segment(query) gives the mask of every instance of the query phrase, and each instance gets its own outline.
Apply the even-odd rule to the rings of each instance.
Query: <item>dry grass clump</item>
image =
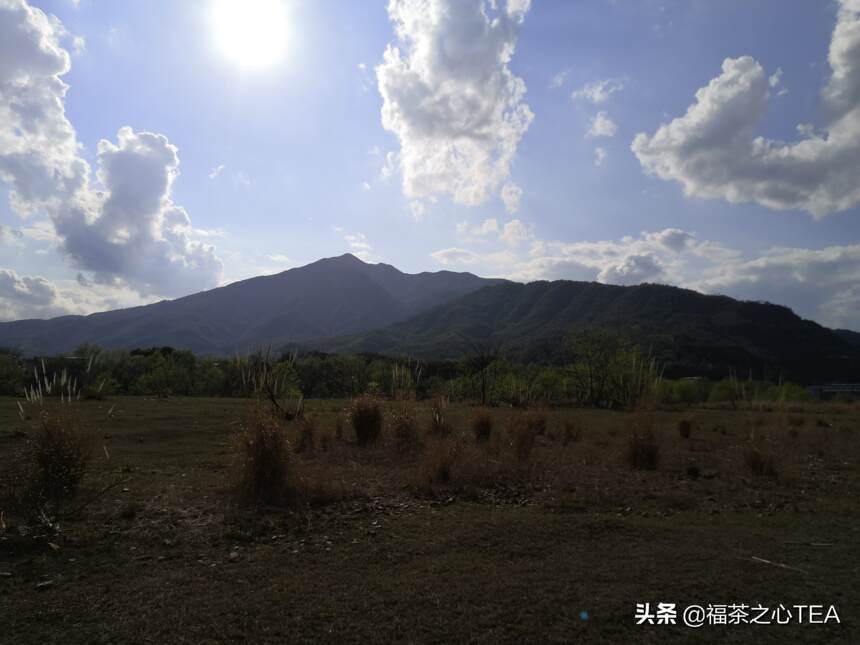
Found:
[[[68,397],[58,400],[45,398],[42,392],[28,392],[27,406],[36,410],[27,410],[19,403],[19,416],[26,425],[24,433],[25,440],[23,446],[12,454],[8,464],[4,464],[0,478],[0,503],[32,520],[51,526],[62,515],[64,504],[78,495],[90,466],[92,450],[92,439],[83,426],[78,413],[75,390],[68,386]]]
[[[517,471],[500,459],[496,458],[482,446],[461,439],[445,438],[431,438],[423,452],[416,471],[416,484],[419,489],[432,492],[438,487],[455,490],[489,488],[501,482],[510,482],[518,476]]]
[[[774,455],[765,451],[760,446],[749,446],[744,453],[744,461],[747,467],[754,476],[763,477],[776,478],[778,474]]]
[[[660,448],[651,418],[638,413],[633,418],[633,427],[627,438],[624,453],[625,460],[629,467],[636,470],[657,470],[660,460]]]
[[[238,448],[240,460],[237,487],[239,501],[244,504],[283,506],[291,501],[290,479],[291,469],[291,447],[285,429],[274,415],[265,411],[258,405],[251,410],[248,420],[238,438]]]
[[[508,429],[511,447],[515,458],[520,463],[525,463],[529,461],[536,442],[541,427],[545,428],[545,416],[530,412],[525,413],[512,417]]]
[[[470,419],[470,424],[476,443],[485,443],[489,441],[492,434],[493,422],[492,417],[489,411],[485,409],[480,408],[473,410]]]
[[[356,443],[360,446],[369,446],[375,444],[381,433],[383,419],[381,406],[377,400],[368,396],[363,396],[353,400],[349,412],[349,418],[356,436]]]
[[[525,413],[525,422],[527,427],[537,436],[541,436],[545,434],[547,429],[547,420],[545,412],[538,410],[530,410]]]
[[[687,419],[682,419],[678,421],[678,429],[680,437],[685,440],[691,437],[692,426],[692,422]]]
[[[420,447],[420,442],[418,436],[416,419],[412,408],[405,404],[390,413],[389,424],[394,445],[398,453],[403,454],[407,454],[417,451]]]
[[[581,438],[581,430],[574,420],[570,419],[566,419],[563,423],[562,443],[563,447],[576,442]]]
[[[296,452],[302,454],[312,457],[316,450],[316,438],[318,434],[318,426],[316,416],[311,414],[302,419],[299,424],[298,439],[296,446]]]
[[[448,408],[449,402],[447,398],[441,397],[433,400],[431,406],[431,416],[429,434],[438,437],[449,437],[453,432],[453,428],[448,418]]]

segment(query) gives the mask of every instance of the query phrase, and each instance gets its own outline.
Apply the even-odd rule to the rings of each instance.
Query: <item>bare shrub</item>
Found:
[[[660,447],[650,418],[637,412],[633,420],[633,427],[628,436],[624,452],[625,460],[630,468],[638,470],[657,470],[660,459]]]
[[[252,504],[285,505],[291,501],[290,486],[291,456],[290,444],[284,428],[275,416],[256,405],[250,412],[248,421],[238,437],[238,447],[240,460],[237,490],[241,503]]]
[[[0,478],[0,502],[30,519],[52,528],[63,512],[64,503],[78,496],[91,462],[92,437],[84,428],[78,409],[78,389],[76,383],[64,371],[49,378],[43,363],[41,374],[36,370],[36,384],[26,390],[26,405],[18,404],[19,416],[24,425],[24,445],[12,454],[8,464],[4,464]],[[46,398],[55,394],[60,398]]]
[[[307,415],[300,423],[299,427],[298,440],[296,447],[296,452],[305,454],[312,457],[315,452],[316,448],[316,438],[318,434],[318,425],[315,415]]]
[[[778,474],[774,455],[765,451],[760,446],[749,446],[744,453],[744,462],[752,474],[758,477],[763,477],[776,478]]]
[[[682,419],[678,421],[678,428],[679,434],[682,439],[690,439],[691,435],[692,427],[692,422],[687,419]]]
[[[579,440],[581,436],[581,431],[578,425],[572,419],[566,419],[563,424],[562,445],[566,446]]]
[[[382,428],[382,411],[379,402],[375,399],[368,396],[363,396],[353,400],[349,412],[349,419],[356,436],[356,443],[360,446],[369,446],[375,444],[380,435]]]
[[[546,415],[543,411],[537,410],[530,410],[525,413],[525,422],[528,428],[537,436],[541,436],[546,433],[547,425],[547,420]]]
[[[414,452],[420,447],[415,416],[411,407],[407,405],[403,405],[390,414],[389,422],[394,443],[396,449],[399,453],[404,454]]]
[[[338,412],[335,421],[335,439],[338,441],[342,441],[345,422],[345,417],[343,412]]]
[[[458,456],[458,444],[450,440],[444,439],[439,439],[431,442],[423,455],[419,468],[419,484],[431,488],[435,485],[449,485],[453,479],[455,467],[455,462]]]
[[[470,423],[473,434],[477,443],[485,443],[491,438],[493,423],[492,417],[488,410],[480,408],[474,410],[471,415]]]
[[[509,427],[509,433],[512,450],[517,461],[521,463],[525,463],[529,461],[536,441],[539,425],[529,413],[512,417]]]
[[[431,406],[431,421],[429,433],[434,436],[441,437],[447,437],[452,434],[453,428],[449,422],[447,414],[448,402],[447,398],[441,397],[433,400]]]

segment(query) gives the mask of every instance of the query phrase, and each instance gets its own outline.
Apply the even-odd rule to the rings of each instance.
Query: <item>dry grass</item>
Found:
[[[493,420],[491,415],[487,409],[479,408],[472,411],[470,418],[470,426],[476,443],[484,443],[490,440],[492,434]]]
[[[389,425],[391,432],[392,438],[396,451],[401,454],[408,454],[416,452],[421,447],[417,429],[417,423],[414,410],[409,403],[402,403],[389,414]]]
[[[21,411],[21,417],[26,423],[24,444],[16,452],[0,477],[0,504],[12,508],[32,520],[51,524],[63,514],[65,504],[77,496],[90,467],[92,451],[92,437],[85,429],[76,410],[76,403],[70,401],[40,400],[27,415]]]
[[[453,432],[453,428],[448,417],[448,412],[449,402],[447,398],[441,397],[433,400],[431,404],[431,414],[429,432],[430,435],[438,437],[449,437]]]
[[[238,437],[239,469],[236,486],[239,501],[243,505],[256,505],[286,506],[293,501],[290,488],[291,460],[291,445],[284,427],[274,415],[257,405],[250,410],[246,424]]]
[[[755,476],[759,477],[776,478],[778,475],[775,456],[771,453],[767,452],[764,448],[757,446],[750,446],[744,452],[744,462],[751,473]]]
[[[363,396],[353,400],[349,412],[349,418],[355,434],[356,442],[359,446],[370,446],[376,443],[381,433],[383,418],[382,411],[379,401],[368,396]]]
[[[629,467],[636,470],[657,470],[660,462],[661,451],[651,417],[645,413],[639,412],[633,414],[632,428],[627,438],[624,454],[625,460]]]

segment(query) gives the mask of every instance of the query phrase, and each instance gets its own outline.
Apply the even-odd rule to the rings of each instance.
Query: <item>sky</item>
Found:
[[[370,262],[386,262],[408,272],[454,270],[523,281],[569,279],[619,284],[664,283],[746,299],[774,301],[824,325],[860,330],[860,0],[494,0],[393,0],[386,2],[335,0],[138,0],[0,0],[0,320],[87,313],[172,298],[348,252]]]

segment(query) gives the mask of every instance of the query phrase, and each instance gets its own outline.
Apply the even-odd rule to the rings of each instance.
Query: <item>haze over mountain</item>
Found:
[[[696,375],[718,377],[733,373],[745,378],[751,373],[756,378],[790,378],[799,382],[860,380],[860,335],[848,331],[835,332],[811,321],[804,320],[785,307],[767,303],[740,301],[724,296],[713,296],[671,286],[648,284],[624,287],[593,282],[558,281],[549,282],[513,283],[487,287],[387,328],[320,342],[319,348],[339,352],[375,352],[429,359],[459,358],[470,351],[476,343],[499,347],[503,356],[523,361],[556,362],[566,358],[566,338],[588,328],[611,328],[621,331],[642,346],[651,349],[668,376]]]
[[[272,275],[257,277],[176,299],[143,306],[82,316],[65,316],[47,320],[28,320],[0,323],[0,346],[16,348],[28,355],[48,354],[71,351],[82,343],[93,343],[106,347],[128,348],[171,345],[203,353],[226,353],[247,351],[262,345],[278,345],[320,337],[344,335],[389,325],[485,286],[505,282],[477,277],[472,274],[446,271],[406,274],[389,265],[364,263],[350,253]]]

